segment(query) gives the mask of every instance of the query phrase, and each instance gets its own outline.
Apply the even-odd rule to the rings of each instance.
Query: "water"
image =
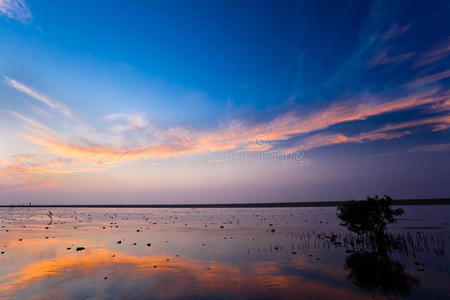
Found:
[[[24,208],[0,208],[0,299],[129,299],[136,298],[159,299],[336,299],[382,298],[395,297],[415,299],[431,298],[438,299],[450,298],[449,222],[450,206],[408,206],[398,222],[389,227],[389,235],[398,242],[396,247],[388,247],[384,256],[372,250],[370,240],[360,239],[343,228],[336,217],[336,208],[267,208],[127,209],[123,208],[73,209],[63,208],[51,209],[52,217],[48,215],[49,209]]]

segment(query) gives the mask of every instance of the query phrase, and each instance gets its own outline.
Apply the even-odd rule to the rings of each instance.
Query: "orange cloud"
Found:
[[[138,149],[116,149],[103,145],[87,142],[86,145],[72,145],[61,141],[39,130],[34,130],[35,136],[27,135],[25,136],[28,140],[36,144],[46,147],[49,152],[73,157],[78,159],[83,158],[89,158],[93,161],[99,164],[108,163],[112,161],[137,158],[147,153],[147,148],[142,147]]]
[[[446,100],[437,103],[430,106],[430,111],[433,112],[437,112],[450,111],[450,99],[446,99]]]
[[[98,169],[99,168],[88,167],[84,165],[76,159],[49,155],[25,154],[21,154],[17,155],[9,156],[9,160],[0,167],[0,174],[40,174],[55,173],[59,174],[81,172],[86,172]]]
[[[308,150],[314,148],[331,145],[345,143],[359,143],[368,141],[383,140],[388,140],[398,138],[411,133],[411,131],[403,129],[426,125],[433,125],[433,131],[446,129],[450,127],[450,116],[440,116],[436,117],[412,121],[396,124],[388,124],[382,127],[372,131],[361,133],[355,136],[348,136],[341,134],[334,134],[326,133],[314,135],[303,139],[302,143],[300,144],[285,150],[285,153],[292,153],[301,150]],[[402,130],[404,131],[397,131]]]
[[[338,103],[305,117],[303,117],[290,113],[277,118],[272,121],[254,126],[247,126],[242,122],[234,121],[228,127],[217,132],[209,132],[200,134],[197,141],[202,147],[198,148],[208,151],[226,150],[233,149],[242,144],[256,143],[257,137],[264,136],[268,142],[275,140],[285,140],[295,135],[308,133],[327,128],[334,125],[346,122],[366,119],[373,116],[391,112],[409,109],[423,105],[435,103],[442,100],[445,96],[436,96],[436,90],[430,90],[417,95],[404,97],[381,103],[377,101],[366,103],[359,103],[355,101],[349,101]]]
[[[11,156],[0,164],[0,175],[7,176],[15,179],[15,184],[6,185],[1,191],[6,192],[29,190],[54,187],[60,185],[55,181],[45,177],[45,175],[52,174],[65,174],[96,171],[100,170],[98,166],[91,166],[81,162],[73,158],[68,158],[51,155],[25,154],[20,154]]]
[[[60,185],[57,182],[53,181],[45,181],[41,182],[28,182],[21,184],[12,185],[7,187],[6,189],[2,190],[2,192],[12,192],[28,190],[33,190],[37,189],[55,187]]]
[[[87,172],[124,162],[151,157],[153,159],[162,159],[177,155],[189,155],[220,151],[243,149],[250,151],[272,151],[272,147],[276,141],[287,140],[297,135],[307,134],[346,122],[364,120],[370,117],[386,113],[410,109],[428,105],[432,107],[439,104],[446,103],[448,96],[446,92],[442,93],[439,89],[431,89],[421,93],[384,101],[374,98],[369,101],[350,100],[337,103],[307,115],[288,113],[267,122],[251,125],[239,120],[235,120],[214,130],[196,130],[191,128],[179,127],[165,129],[145,128],[149,123],[144,117],[124,114],[107,115],[103,119],[108,122],[126,122],[118,128],[114,127],[110,134],[98,135],[90,140],[86,138],[68,141],[51,134],[46,126],[32,119],[14,112],[13,114],[34,128],[24,137],[29,141],[44,148],[50,154],[76,162],[72,164],[62,161],[54,161],[50,157],[37,162],[27,157],[19,161],[8,161],[0,170],[12,174],[38,174]],[[399,124],[350,137],[342,134],[321,134],[304,138],[301,145],[284,150],[288,153],[301,149],[302,150],[339,143],[358,142],[397,138],[410,133],[410,131],[394,132],[406,124]],[[6,78],[13,87],[26,93],[53,108],[59,106],[47,98],[11,79]],[[122,130],[134,130],[142,138],[127,147],[122,140]],[[434,119],[434,131],[448,128],[448,122],[438,122]],[[93,142],[106,136],[117,143]],[[422,121],[413,121],[406,126],[427,125]],[[151,145],[142,143],[143,138],[154,140]],[[48,181],[41,178],[40,182]]]
[[[173,128],[166,130],[157,130],[156,135],[159,139],[159,144],[151,145],[150,149],[146,146],[131,148],[126,148],[122,146],[116,147],[86,141],[82,144],[69,144],[38,130],[34,130],[35,135],[26,135],[27,139],[34,143],[45,147],[49,152],[65,156],[88,159],[100,165],[145,157],[151,150],[154,157],[163,158],[173,155],[182,154],[196,154],[205,152],[222,151],[235,149],[242,145],[246,145],[249,150],[268,151],[270,146],[258,147],[256,139],[263,136],[267,142],[288,139],[294,135],[308,133],[326,128],[340,123],[358,120],[363,120],[369,117],[389,112],[407,109],[440,101],[444,96],[434,96],[434,90],[414,96],[405,97],[382,103],[377,102],[356,104],[352,101],[342,102],[331,106],[303,118],[291,113],[276,118],[272,121],[252,126],[247,125],[240,121],[233,121],[227,126],[216,131],[197,132],[183,128]]]

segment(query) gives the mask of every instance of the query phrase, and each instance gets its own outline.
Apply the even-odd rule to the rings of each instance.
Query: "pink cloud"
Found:
[[[428,145],[418,146],[410,149],[408,152],[441,152],[450,151],[450,143],[445,143],[447,144],[438,144]]]
[[[381,65],[390,64],[397,64],[409,59],[410,58],[415,54],[412,52],[390,56],[388,54],[388,48],[384,48],[374,55],[367,63],[369,67],[373,67]]]
[[[420,86],[436,82],[447,78],[450,77],[450,70],[449,70],[433,74],[419,78],[408,84],[410,87]]]
[[[450,37],[448,37],[445,41],[438,44],[434,46],[427,52],[421,55],[418,60],[414,63],[412,67],[413,69],[430,65],[431,64],[441,60],[445,58],[450,55]]]
[[[46,175],[53,174],[69,174],[81,172],[91,172],[127,162],[147,158],[150,154],[153,159],[163,159],[178,155],[203,154],[213,152],[245,149],[249,151],[275,151],[273,147],[278,141],[288,140],[295,136],[312,133],[342,123],[363,120],[382,114],[418,108],[424,106],[433,109],[438,105],[445,105],[448,92],[434,88],[418,93],[401,97],[386,99],[366,95],[363,99],[354,98],[346,101],[338,102],[309,114],[303,115],[291,112],[277,117],[269,121],[256,124],[249,124],[241,120],[233,120],[214,129],[204,130],[181,126],[165,129],[152,127],[149,122],[143,115],[132,115],[122,113],[104,116],[102,120],[113,126],[101,135],[91,131],[77,131],[81,137],[74,132],[60,131],[27,116],[14,112],[8,112],[27,124],[28,133],[24,135],[27,141],[39,146],[45,154],[41,156],[26,155],[11,157],[0,165],[0,174],[16,178],[24,188],[27,184],[31,188],[53,181]],[[287,153],[340,143],[358,143],[398,138],[412,132],[406,127],[412,127],[430,124],[435,131],[448,128],[449,124],[448,120],[433,119],[419,120],[397,124],[389,124],[379,129],[354,136],[348,136],[337,133],[323,133],[304,138],[300,144],[288,149],[281,149]],[[48,111],[66,107],[15,81],[5,78],[11,86],[44,104]],[[134,143],[128,143],[124,131],[133,131]],[[445,74],[435,74],[433,78],[448,76]]]
[[[392,27],[384,34],[383,39],[384,40],[389,40],[400,36],[409,30],[410,26],[408,23],[407,25],[401,26],[395,25]]]
[[[369,142],[379,140],[387,140],[399,138],[412,133],[410,129],[414,127],[429,125],[433,125],[433,131],[448,129],[450,125],[450,116],[438,116],[429,118],[394,124],[388,124],[382,127],[372,131],[364,132],[354,136],[348,136],[341,134],[325,133],[314,135],[303,139],[301,143],[285,150],[285,153],[293,153],[300,150],[308,150],[319,147],[345,143],[358,143]]]
[[[179,127],[155,130],[155,142],[150,146],[155,156],[162,158],[180,154],[195,154],[209,152],[231,150],[243,146],[254,151],[267,151],[272,147],[258,147],[257,137],[263,136],[268,145],[272,141],[288,139],[295,135],[309,133],[314,131],[321,130],[340,123],[366,119],[369,117],[389,112],[409,109],[423,105],[436,103],[442,99],[434,95],[435,91],[431,90],[418,95],[402,97],[389,101],[380,102],[375,99],[371,102],[346,101],[335,104],[304,117],[291,113],[280,116],[271,121],[251,126],[241,121],[236,120],[216,130],[200,131]],[[149,149],[147,145],[128,147],[121,145],[107,145],[103,143],[92,142],[86,139],[76,142],[66,142],[39,130],[34,130],[32,135],[26,135],[27,140],[44,147],[51,153],[81,159],[91,163],[107,164],[142,158],[148,154]]]

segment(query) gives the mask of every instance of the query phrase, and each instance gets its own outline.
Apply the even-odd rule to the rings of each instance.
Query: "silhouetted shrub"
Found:
[[[367,233],[382,234],[385,229],[387,224],[395,222],[395,216],[401,215],[404,212],[402,208],[392,209],[391,207],[393,200],[387,195],[381,198],[376,195],[373,198],[368,196],[366,201],[355,201],[354,200],[348,201],[338,206],[338,211],[337,215],[342,221],[341,225],[346,226],[349,230],[359,234]]]

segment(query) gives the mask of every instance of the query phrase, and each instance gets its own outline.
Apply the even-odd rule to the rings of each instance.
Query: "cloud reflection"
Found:
[[[103,249],[95,249],[63,255],[53,259],[44,260],[28,265],[21,270],[1,277],[0,293],[5,296],[14,298],[29,297],[33,296],[39,298],[54,297],[67,299],[80,297],[123,298],[149,297],[154,298],[184,298],[211,297],[226,298],[241,297],[255,299],[274,298],[272,297],[292,299],[300,297],[321,299],[333,297],[344,298],[363,298],[363,295],[346,288],[309,280],[305,277],[286,272],[280,264],[272,261],[261,261],[239,266],[219,262],[177,257],[175,255],[163,254],[143,256],[135,256]],[[303,264],[301,260],[295,260],[294,266],[303,270],[306,274],[311,264]]]

